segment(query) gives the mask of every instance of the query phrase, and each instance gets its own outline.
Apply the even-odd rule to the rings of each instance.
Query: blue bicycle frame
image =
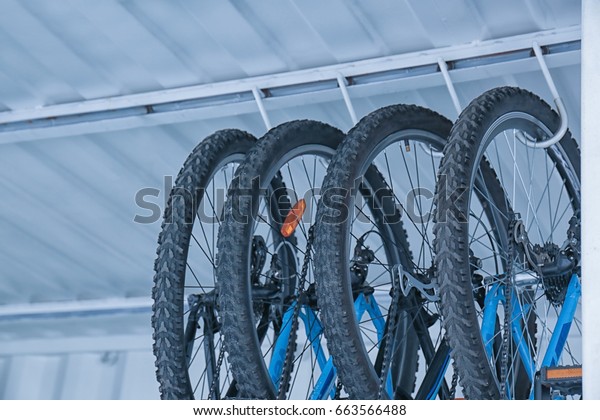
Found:
[[[335,382],[337,375],[333,362],[332,357],[326,358],[321,342],[321,338],[323,331],[322,325],[312,308],[304,304],[300,309],[299,317],[303,324],[307,336],[315,354],[321,373],[310,396],[311,401],[335,397]],[[295,301],[287,310],[283,316],[282,327],[275,344],[269,366],[269,373],[276,389],[278,389],[288,344],[290,338],[294,311],[296,306]],[[361,320],[365,312],[369,314],[376,329],[379,341],[384,337],[385,322],[374,296],[366,297],[361,293],[354,302],[357,319]],[[391,378],[388,374],[387,389],[391,393]]]
[[[581,284],[578,276],[574,274],[570,279],[565,298],[547,349],[540,367],[552,367],[557,365],[565,345],[576,311],[581,295]],[[515,293],[513,292],[510,324],[513,339],[529,378],[533,384],[536,368],[536,362],[533,358],[531,350],[522,330],[522,325],[527,325],[527,316],[531,308],[530,304],[521,305]],[[493,343],[496,332],[496,320],[498,305],[505,302],[504,285],[497,283],[492,286],[486,295],[484,303],[484,310],[481,331],[484,346],[489,358],[493,359]],[[533,400],[533,386],[529,397]]]
[[[335,397],[335,383],[337,376],[332,357],[326,358],[321,342],[323,328],[313,309],[303,304],[299,316],[304,326],[306,334],[315,354],[321,373],[310,396],[310,400],[321,400]],[[423,383],[417,394],[417,399],[425,399],[432,400],[436,398],[444,381],[445,374],[450,363],[450,349],[443,340],[431,362]],[[270,376],[276,388],[278,387],[292,326],[292,318],[296,302],[289,307],[283,318],[282,328],[275,345],[269,367]],[[375,328],[379,343],[382,342],[385,332],[385,320],[373,295],[367,296],[360,294],[354,302],[354,308],[357,320],[361,321],[365,313],[368,313]],[[392,376],[388,374],[386,381],[386,390],[389,396],[393,396]]]

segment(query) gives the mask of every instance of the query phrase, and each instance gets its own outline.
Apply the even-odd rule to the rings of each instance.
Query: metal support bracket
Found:
[[[259,111],[267,130],[271,130],[272,126],[265,108],[264,106],[263,99],[263,95],[259,89],[256,86],[252,88],[252,92],[256,103],[258,107]]]
[[[462,108],[458,96],[452,81],[450,77],[447,64],[445,60],[438,56],[437,62],[441,73],[457,114],[457,116],[461,114]],[[438,158],[443,157],[443,152],[436,151],[431,148],[419,143],[423,151],[424,151],[433,157]]]
[[[337,75],[337,81],[343,97],[346,106],[350,115],[353,125],[357,125],[358,119],[352,103],[348,93],[347,85],[347,81],[346,77],[339,73]]]
[[[552,94],[560,119],[560,124],[559,128],[554,135],[547,139],[542,141],[534,141],[530,140],[521,132],[516,132],[516,138],[529,147],[536,148],[546,148],[555,144],[561,140],[567,131],[568,127],[568,117],[566,109],[550,73],[547,65],[543,56],[543,52],[540,47],[537,41],[534,41],[532,47],[544,77]]]
[[[458,116],[462,112],[462,108],[452,81],[450,77],[447,64],[445,60],[440,57],[438,60],[438,65],[442,74],[447,88],[451,98],[456,111]]]

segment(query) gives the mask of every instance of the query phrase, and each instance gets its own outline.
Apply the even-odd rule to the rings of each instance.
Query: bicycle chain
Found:
[[[449,397],[451,400],[455,398],[456,390],[458,383],[458,372],[455,366],[455,362],[453,360],[453,365],[454,367],[451,385],[450,393]],[[387,364],[389,364],[389,347],[386,342],[386,349],[384,353],[384,359],[382,365],[382,372],[384,372],[388,369]],[[387,379],[387,373],[381,376],[380,381],[380,386],[378,394],[380,400],[385,388],[385,383]],[[394,293],[397,302],[393,305],[392,309],[397,309],[399,302],[399,293]],[[386,179],[382,177],[383,182],[388,191],[392,191],[388,184]],[[428,296],[428,293],[424,293],[424,291],[417,287],[417,288],[424,296]],[[435,277],[433,277],[431,285],[435,288]],[[402,279],[400,279],[398,283],[401,291],[402,285]],[[405,209],[401,206],[401,211]],[[411,259],[412,259],[412,255],[409,255]],[[396,327],[394,325],[394,330]],[[388,316],[389,319],[389,313]]]
[[[511,335],[511,328],[510,323],[512,316],[512,307],[511,303],[513,286],[512,277],[515,253],[514,246],[514,229],[516,222],[514,214],[511,214],[508,229],[507,266],[505,278],[504,293],[504,333],[502,337],[500,380],[500,395],[502,400],[507,398],[506,382],[507,378]]]
[[[453,359],[452,363],[453,369],[453,373],[451,381],[451,386],[449,392],[449,397],[450,401],[455,399],[456,391],[458,383],[458,371],[457,369],[455,360]]]
[[[393,319],[393,325],[389,323],[388,330],[388,335],[390,335],[390,331],[393,331],[391,336],[393,339],[390,345],[390,340],[386,340],[386,346],[382,363],[379,389],[378,394],[378,398],[381,399],[385,390],[385,386],[387,379],[387,372],[389,369],[391,355],[391,351],[395,340],[395,333],[397,317],[397,309],[399,305],[400,294],[402,294],[402,279],[399,278],[399,273],[395,270],[394,280],[398,285],[392,289],[392,301],[390,307],[393,313],[388,313],[388,320]],[[393,192],[393,191],[388,184],[386,178],[382,177],[383,184],[387,190]],[[401,205],[400,213],[405,209]],[[408,256],[412,259],[412,255]]]
[[[388,324],[388,341],[387,339],[383,357],[381,370],[379,391],[378,392],[378,398],[381,399],[384,394],[387,380],[387,376],[390,364],[390,360],[392,355],[392,350],[395,343],[395,336],[397,325],[397,314],[401,292],[399,285],[399,278],[395,270],[394,281],[397,285],[392,290],[392,301],[390,307],[390,311],[388,314],[388,321],[392,320]]]
[[[337,381],[336,388],[333,400],[339,400],[341,397],[341,393],[343,386],[342,382],[338,379]]]
[[[314,239],[315,224],[309,228],[308,234],[308,238],[302,267],[299,280],[297,292],[296,305],[294,309],[292,321],[292,327],[289,338],[279,383],[277,399],[285,399],[287,391],[287,387],[293,367],[294,346],[296,339],[298,325],[298,321],[301,304],[301,300],[304,296],[305,291],[304,288],[311,258],[312,243]]]
[[[216,394],[216,388],[218,384],[220,381],[220,371],[224,358],[225,349],[223,345],[222,344],[219,354],[214,375],[213,381],[210,388],[209,392],[209,396],[217,395]]]

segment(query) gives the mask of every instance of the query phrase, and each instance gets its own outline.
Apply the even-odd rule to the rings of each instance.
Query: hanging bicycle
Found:
[[[217,399],[237,396],[237,388],[229,370],[228,362],[223,358],[223,343],[214,283],[217,229],[222,219],[222,209],[226,190],[239,164],[256,139],[251,135],[239,130],[221,130],[206,138],[189,155],[178,175],[166,209],[158,242],[157,256],[154,266],[155,273],[152,294],[154,302],[152,320],[155,356],[161,399]]]
[[[311,251],[313,236],[312,224],[320,186],[329,160],[343,137],[343,132],[325,124],[307,120],[288,122],[270,130],[249,153],[236,173],[236,177],[229,190],[224,221],[219,232],[217,277],[219,286],[219,301],[229,361],[241,395],[245,398],[289,398],[298,399],[339,397],[342,387],[336,383],[336,373],[323,341],[319,307],[316,300]],[[274,180],[288,188],[278,191],[271,189]]]
[[[343,383],[351,398],[358,399],[416,398],[420,399],[453,398],[456,390],[456,377],[450,367],[449,349],[442,335],[439,319],[437,287],[433,277],[432,222],[431,217],[437,165],[452,123],[437,113],[417,106],[396,105],[380,109],[363,118],[347,136],[330,165],[323,187],[323,197],[319,205],[315,253],[318,299],[322,308],[327,343]],[[409,239],[414,248],[410,250]]]
[[[436,202],[435,248],[441,301],[447,335],[466,396],[471,399],[492,398],[522,399],[533,398],[536,376],[558,366],[581,366],[580,279],[580,158],[577,144],[568,131],[556,144],[548,142],[560,125],[560,117],[540,98],[522,89],[505,87],[491,90],[476,98],[462,113],[452,130],[440,169]],[[580,378],[564,376],[562,372],[554,382],[546,377],[544,385],[563,397],[581,393]]]

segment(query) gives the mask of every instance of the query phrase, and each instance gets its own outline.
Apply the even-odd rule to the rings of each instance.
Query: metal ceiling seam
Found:
[[[193,58],[187,56],[181,51],[181,47],[168,36],[168,30],[155,22],[147,15],[149,7],[141,7],[137,2],[121,2],[120,5],[126,12],[130,14],[132,19],[136,21],[159,43],[167,50],[170,51],[174,58],[181,63],[181,67],[191,74],[195,75],[196,79],[200,81],[210,79],[209,75],[195,63]]]
[[[269,27],[262,22],[261,16],[254,12],[251,3],[241,2],[230,2],[230,6],[238,15],[240,19],[244,19],[260,39],[282,60],[289,69],[294,70],[299,68],[298,64],[287,51],[284,45],[280,43],[275,33],[272,33]]]
[[[251,92],[253,87],[264,89],[330,80],[336,80],[339,73],[348,77],[421,66],[435,64],[440,57],[447,62],[477,57],[491,56],[513,51],[530,49],[534,40],[543,46],[581,40],[581,29],[579,24],[574,26],[485,41],[479,41],[453,46],[327,66],[229,81],[190,86],[129,95],[89,100],[24,110],[16,110],[0,113],[0,124],[23,122],[46,118],[53,118],[78,115],[96,112],[106,112],[137,107],[146,107],[160,104],[232,94]]]
[[[124,263],[131,264],[133,263],[111,248],[107,243],[88,231],[82,226],[78,224],[72,224],[75,233],[88,240],[90,244],[100,250],[114,259],[124,259]],[[50,201],[44,200],[39,201],[45,209],[45,215],[54,218],[56,222],[60,224],[69,222],[71,220],[57,209],[52,207]],[[19,196],[24,200],[26,204],[33,207],[35,203],[33,195],[19,188],[13,188],[11,183],[0,184],[1,186],[15,196]],[[61,291],[68,290],[68,285],[62,284],[58,284],[54,281],[49,279],[40,273],[34,271],[29,274],[36,274],[37,282],[41,281],[57,291]],[[13,254],[11,261],[19,264],[25,267],[28,261],[25,255],[15,254],[22,258],[16,258]],[[9,253],[14,250],[9,249],[4,252]],[[30,269],[36,266],[34,264]],[[3,287],[3,291],[7,290]],[[105,285],[110,287],[110,284]],[[10,283],[14,286],[16,284]]]
[[[29,2],[17,2],[12,7],[20,7],[36,25],[30,25],[37,27],[36,31],[43,31],[35,42],[39,44],[41,38],[45,43],[45,49],[63,57],[61,61],[70,63],[69,67],[74,71],[69,77],[49,67],[44,61],[39,62],[40,67],[47,67],[47,71],[59,80],[72,88],[74,92],[84,100],[94,97],[100,85],[103,92],[110,91],[119,92],[119,86],[115,86],[116,80],[106,72],[91,64],[74,49],[75,45],[69,44],[52,23],[52,20],[45,21],[44,8]],[[20,45],[23,51],[28,51],[29,46],[20,42],[16,45]],[[72,75],[76,76],[75,81]]]
[[[360,2],[350,1],[345,3],[349,12],[359,24],[382,55],[390,55],[390,48],[385,41],[377,29],[377,25],[370,21],[368,16],[363,9]]]
[[[158,68],[167,62],[174,62],[181,63],[178,57],[154,35],[131,13],[124,6],[121,2],[101,1],[87,4],[79,2],[73,2],[69,4],[76,10],[88,21],[91,28],[105,36],[113,46],[135,64],[137,70],[155,82],[160,88],[173,86],[175,78],[181,83],[193,83],[197,78],[195,74],[184,65],[172,68],[170,73],[157,73],[152,70]],[[128,42],[137,43],[147,48],[141,48],[127,49]],[[107,30],[107,22],[110,22],[110,26]],[[126,36],[126,41],[122,38]]]

